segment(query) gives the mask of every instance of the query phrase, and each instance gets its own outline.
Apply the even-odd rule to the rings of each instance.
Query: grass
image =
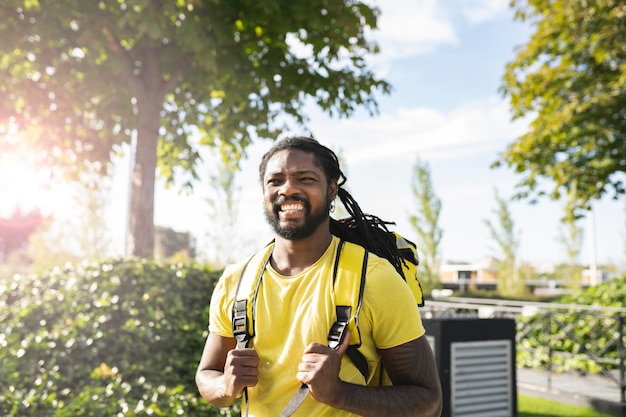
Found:
[[[614,415],[602,413],[596,411],[590,408],[570,405],[541,398],[524,395],[519,394],[518,397],[518,417],[560,417],[564,416],[573,417],[614,417]]]

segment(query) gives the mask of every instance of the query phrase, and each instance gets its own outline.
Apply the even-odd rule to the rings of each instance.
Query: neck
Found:
[[[324,253],[328,247],[332,239],[328,223],[324,223],[308,238],[297,240],[290,240],[279,237],[276,237],[274,250],[270,261],[273,268],[278,272],[283,275],[289,276],[298,274],[316,262]]]

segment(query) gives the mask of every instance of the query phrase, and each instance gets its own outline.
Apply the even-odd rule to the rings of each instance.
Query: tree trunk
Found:
[[[162,102],[161,97],[156,98],[154,93],[147,92],[140,97],[137,97],[138,119],[136,145],[134,156],[134,162],[131,175],[131,187],[129,221],[127,232],[126,256],[146,258],[152,258],[154,249],[154,198],[157,155],[157,147],[160,123],[160,113]]]
[[[161,119],[161,111],[166,93],[174,87],[181,73],[185,68],[183,64],[175,74],[164,80],[162,67],[159,58],[162,51],[158,48],[145,48],[140,54],[142,58],[141,74],[135,75],[137,69],[132,60],[126,55],[122,55],[122,59],[128,63],[129,70],[126,75],[129,87],[137,101],[137,130],[136,145],[134,151],[134,162],[131,174],[131,189],[126,248],[126,256],[152,259],[154,255],[154,203],[157,160],[157,149]]]

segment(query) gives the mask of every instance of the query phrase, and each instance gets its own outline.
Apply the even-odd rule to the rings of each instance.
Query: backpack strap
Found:
[[[270,258],[274,248],[273,241],[262,250],[251,256],[245,264],[242,270],[236,290],[232,310],[232,325],[233,335],[237,341],[237,348],[246,348],[255,334],[255,313],[257,297],[264,271]]]
[[[237,286],[234,299],[231,318],[233,335],[237,342],[237,348],[247,348],[251,340],[255,334],[255,313],[257,297],[260,286],[265,269],[273,251],[274,246],[273,241],[262,250],[253,255],[246,261],[241,273]],[[248,408],[249,404],[247,387],[245,387],[243,393],[246,406],[245,412],[241,414],[247,417],[249,412]],[[257,269],[253,269],[250,265],[257,265]]]
[[[350,332],[350,341],[346,354],[364,377],[366,382],[369,375],[369,367],[366,359],[358,349],[361,345],[361,337],[358,322],[358,317],[362,303],[365,284],[368,258],[368,251],[361,246],[340,240],[337,250],[333,271],[334,295],[337,317],[336,321],[331,327],[328,337],[330,348],[337,344],[337,335],[347,327]]]

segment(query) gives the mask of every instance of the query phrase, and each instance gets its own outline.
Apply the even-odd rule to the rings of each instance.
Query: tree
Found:
[[[236,179],[237,169],[227,160],[223,159],[212,166],[218,170],[209,176],[209,182],[211,193],[206,200],[209,209],[207,218],[212,219],[212,227],[207,233],[210,243],[209,254],[209,261],[215,268],[221,268],[236,260],[242,249],[251,242],[237,233],[238,208],[242,189],[237,184]]]
[[[549,193],[543,188],[546,179],[555,182],[549,196],[556,200],[563,194],[574,195],[572,210],[580,216],[591,202],[612,191],[616,197],[625,192],[623,174],[626,170],[626,7],[622,0],[566,1],[542,0],[513,0],[512,4],[516,11],[516,19],[531,22],[535,29],[530,41],[519,50],[515,59],[507,64],[501,90],[510,100],[514,119],[528,116],[533,118],[528,131],[509,146],[494,166],[505,163],[524,177],[518,184],[517,198],[542,196]]]
[[[155,257],[158,261],[165,262],[181,262],[187,264],[194,260],[196,253],[196,249],[195,240],[190,232],[179,232],[169,227],[155,226]]]
[[[80,258],[76,252],[77,241],[76,228],[72,227],[66,219],[48,218],[37,229],[29,238],[28,242],[27,255],[30,263],[28,272],[33,273],[41,273],[63,265],[68,263],[77,262]]]
[[[31,272],[40,273],[56,267],[79,260],[101,261],[111,256],[111,244],[110,227],[107,223],[106,212],[110,201],[111,177],[101,174],[101,169],[97,164],[87,164],[84,171],[78,173],[77,179],[69,184],[68,198],[73,208],[71,213],[64,212],[45,220],[29,238],[27,254],[31,262]]]
[[[439,286],[440,246],[443,232],[439,224],[439,218],[441,210],[441,201],[436,194],[432,184],[430,167],[428,163],[418,158],[413,167],[412,190],[416,205],[416,214],[409,216],[409,220],[418,237],[418,250],[420,257],[420,264],[418,268],[418,278],[427,293]]]
[[[496,188],[494,191],[497,207],[493,212],[497,218],[497,224],[492,223],[490,219],[483,220],[489,229],[490,235],[496,245],[495,251],[500,253],[496,257],[498,260],[498,290],[500,294],[504,296],[519,295],[524,291],[524,283],[520,280],[517,268],[517,253],[519,246],[520,240],[516,233],[513,219],[506,200],[500,196]]]
[[[110,229],[107,225],[105,215],[110,200],[111,184],[110,176],[97,175],[99,170],[95,167],[90,167],[85,171],[80,173],[79,179],[74,185],[74,200],[80,213],[71,223],[75,232],[82,256],[90,260],[103,260],[111,254],[111,238],[109,233]]]
[[[0,68],[0,112],[6,119],[0,121],[0,136],[11,131],[18,140],[5,141],[2,151],[36,150],[42,163],[63,167],[68,174],[80,170],[86,162],[101,162],[104,167],[120,143],[134,143],[128,246],[130,256],[152,256],[154,236],[154,185],[157,172],[172,184],[177,173],[189,172],[189,187],[197,177],[196,169],[201,159],[198,146],[212,146],[237,161],[254,138],[275,138],[293,121],[306,126],[305,104],[311,100],[331,115],[348,117],[360,106],[374,114],[377,110],[375,91],[389,92],[390,86],[371,72],[364,58],[379,49],[365,35],[377,25],[378,10],[356,0],[199,1],[121,0],[113,2],[68,0],[42,2],[35,0],[8,0],[0,8],[3,18],[0,22],[1,51]]]
[[[566,214],[562,221],[559,237],[559,241],[564,248],[567,260],[565,275],[565,280],[569,288],[576,290],[580,288],[582,274],[582,269],[579,264],[579,258],[581,250],[584,233],[582,228],[577,225],[577,218],[571,215],[572,210],[571,207],[572,201],[570,198],[565,206],[565,210]]]

